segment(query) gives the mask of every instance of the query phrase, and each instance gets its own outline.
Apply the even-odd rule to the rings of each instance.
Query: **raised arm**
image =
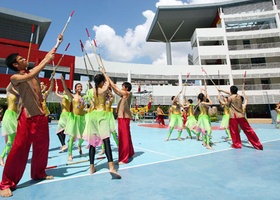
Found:
[[[42,61],[28,73],[22,74],[24,75],[18,74],[14,74],[11,78],[11,82],[15,85],[19,84],[18,83],[27,81],[32,79],[38,75],[42,70],[50,61],[54,59],[56,48],[55,50],[55,46],[53,49],[48,52]],[[60,42],[62,42],[62,35],[59,35],[57,39]]]
[[[59,94],[58,89],[58,85],[56,84],[55,88],[55,92],[56,96],[61,97],[59,98],[63,98],[63,95]]]
[[[73,96],[73,95],[69,90],[66,84],[63,76],[61,76],[61,80],[62,82],[63,88],[67,96],[71,99],[75,98]]]

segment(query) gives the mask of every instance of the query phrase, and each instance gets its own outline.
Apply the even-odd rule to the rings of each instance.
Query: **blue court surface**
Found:
[[[213,130],[212,139],[214,150],[209,150],[202,146],[202,142],[195,139],[176,140],[178,131],[173,131],[170,141],[165,142],[168,130],[162,127],[146,127],[139,123],[131,122],[131,131],[135,152],[135,156],[129,164],[115,166],[123,178],[119,180],[112,179],[108,171],[107,159],[97,159],[101,156],[97,155],[95,162],[97,173],[89,175],[88,151],[86,141],[83,145],[83,153],[80,157],[76,146],[73,151],[73,163],[67,164],[67,152],[58,153],[60,145],[58,138],[55,133],[57,124],[53,121],[50,125],[50,145],[48,166],[55,167],[47,170],[48,175],[54,175],[55,179],[47,181],[37,182],[30,180],[30,159],[27,165],[25,173],[13,195],[10,199],[34,199],[38,200],[51,199],[92,199],[96,200],[101,199],[143,200],[152,199],[162,200],[179,199],[236,200],[280,199],[280,130],[275,128],[274,124],[251,124],[264,146],[264,151],[256,150],[250,146],[244,134],[241,133],[244,146],[240,149],[230,149],[230,142],[225,142],[226,133],[221,130]],[[114,160],[117,164],[118,155],[115,141],[111,139]],[[186,138],[187,133],[184,129],[181,138]],[[4,146],[3,137],[0,146],[1,152]],[[4,167],[0,167],[1,174]],[[101,150],[97,148],[97,153]]]

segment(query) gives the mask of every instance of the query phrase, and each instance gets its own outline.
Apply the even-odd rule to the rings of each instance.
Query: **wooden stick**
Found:
[[[87,53],[81,40],[80,41],[81,47],[86,56],[91,67],[94,72],[93,64],[92,66],[92,64]]]
[[[49,80],[51,80],[54,76],[57,69],[64,56],[70,45],[70,44],[69,42],[65,49],[64,53],[59,60],[53,71]],[[54,61],[53,64],[54,66]]]
[[[61,33],[62,37],[63,36],[66,29],[74,13],[74,10],[73,10],[70,15]],[[61,43],[58,39],[57,42],[55,46],[55,52]]]
[[[32,24],[32,30],[30,39],[28,52],[27,57],[27,64],[29,61],[30,55],[32,43],[34,32],[35,26],[36,25]]]
[[[100,66],[100,63],[98,57],[97,58],[96,47],[97,47],[95,41],[91,39],[88,29],[86,27],[86,32],[90,41],[91,45],[92,48],[95,55],[98,66]]]
[[[202,72],[204,72],[213,84],[218,91],[218,89],[216,85],[207,73],[204,69],[205,68],[201,67],[202,68]]]

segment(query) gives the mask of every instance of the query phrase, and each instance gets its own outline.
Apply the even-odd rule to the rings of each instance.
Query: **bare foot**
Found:
[[[103,155],[105,152],[105,150],[103,148],[99,153],[99,155]]]
[[[4,163],[4,160],[1,156],[0,159],[0,165],[2,166],[6,165]]]
[[[47,175],[41,180],[51,180],[55,178],[51,175]]]
[[[179,141],[183,141],[182,138],[178,137],[177,140]]]
[[[165,141],[168,141],[169,139],[170,138],[166,138]]]
[[[81,146],[78,146],[78,150],[80,155],[82,155],[82,150]]]
[[[119,165],[127,164],[128,163],[122,162],[118,162]]]
[[[68,147],[65,145],[63,145],[60,149],[59,153],[61,153],[65,151],[65,149],[66,151]]]
[[[90,164],[90,174],[92,174],[96,172],[94,165],[95,164]]]
[[[0,195],[3,197],[11,197],[13,195],[11,189],[10,188],[6,188],[8,189],[0,190]]]
[[[68,157],[68,161],[72,161],[73,160],[72,155],[73,154],[69,154]]]
[[[206,143],[204,142],[201,144],[204,146],[206,146]]]
[[[206,145],[206,148],[210,150],[214,150],[210,145]]]
[[[110,170],[110,173],[112,177],[112,179],[121,179],[120,173],[119,175],[115,169],[111,169],[113,170]]]

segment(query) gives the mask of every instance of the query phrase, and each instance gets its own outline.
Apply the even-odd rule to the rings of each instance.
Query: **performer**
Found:
[[[3,119],[2,134],[6,139],[6,143],[3,151],[0,157],[0,165],[4,166],[4,160],[6,156],[8,156],[9,153],[13,144],[16,133],[18,120],[17,122],[17,109],[19,98],[19,96],[17,92],[12,88],[12,84],[10,83],[7,87],[6,89],[8,106],[5,112]]]
[[[106,105],[105,103],[108,121],[108,124],[110,128],[110,132],[113,136],[115,142],[118,147],[118,139],[116,129],[116,125],[115,118],[113,114],[111,106],[114,101],[114,95],[113,95],[111,87],[109,87],[107,92],[106,101]],[[102,149],[99,155],[103,155],[105,151],[105,146],[103,142],[102,145]]]
[[[258,150],[263,150],[263,147],[258,137],[255,132],[249,124],[244,115],[242,107],[242,101],[241,96],[237,94],[238,90],[238,88],[234,85],[230,87],[230,98],[229,96],[227,105],[229,106],[230,110],[230,119],[229,126],[233,144],[232,143],[232,148],[242,148],[242,144],[240,136],[240,134],[238,126],[241,128],[247,137],[249,141],[253,146],[255,148]],[[222,90],[218,91],[227,93],[226,92]]]
[[[56,132],[59,139],[61,143],[61,147],[59,153],[64,152],[66,149],[67,151],[67,146],[65,143],[65,133],[64,135],[65,128],[67,124],[68,118],[71,112],[71,104],[72,94],[70,90],[67,86],[66,84],[63,76],[61,76],[61,80],[63,85],[64,90],[62,95],[58,93],[58,86],[56,83],[56,89],[55,93],[60,99],[61,97],[61,112],[60,117],[58,123],[57,130]]]
[[[222,121],[219,127],[220,130],[225,130],[225,131],[227,135],[226,141],[227,140],[231,140],[231,137],[229,129],[229,119],[230,121],[229,107],[227,105],[228,98],[226,97],[224,97],[223,101],[220,96],[220,92],[218,92],[218,99],[221,106],[224,110],[223,117],[222,116]]]
[[[161,125],[165,126],[164,117],[165,114],[164,113],[162,109],[161,110],[161,105],[159,104],[156,111],[157,113],[156,121],[157,121],[159,125]]]
[[[69,116],[66,127],[65,128],[64,134],[65,134],[69,135],[68,150],[68,161],[72,161],[73,159],[72,152],[73,148],[73,144],[75,140],[78,140],[78,150],[80,155],[82,155],[82,150],[81,146],[83,142],[82,136],[85,128],[85,104],[84,100],[81,95],[82,89],[82,84],[78,82],[75,86],[75,94],[72,94],[71,98],[72,106],[72,111],[69,115]]]
[[[55,48],[53,48],[38,65],[29,71],[27,70],[28,64],[25,58],[24,58],[18,54],[12,54],[7,57],[5,63],[11,69],[18,72],[16,74],[12,75],[10,79],[13,86],[20,96],[20,100],[18,110],[19,110],[19,114],[17,131],[13,146],[6,161],[0,186],[0,193],[2,197],[7,197],[12,196],[12,192],[20,180],[24,172],[28,158],[30,147],[32,144],[31,174],[31,178],[34,180],[53,179],[53,176],[48,176],[45,171],[47,165],[49,142],[49,131],[48,120],[42,108],[42,104],[43,100],[40,88],[40,82],[37,76],[40,72],[50,61],[54,59],[55,52]],[[62,42],[62,36],[59,34],[58,42]]]
[[[195,129],[197,126],[197,121],[194,114],[194,108],[195,104],[194,106],[193,101],[192,99],[188,99],[188,103],[187,101],[186,107],[188,112],[187,122],[186,120],[185,126],[188,133],[187,139],[188,138],[192,139],[192,134],[191,134],[192,132],[195,136],[196,135],[198,141],[200,139],[200,135]]]
[[[108,115],[106,111],[106,98],[107,92],[109,85],[109,80],[106,76],[102,75],[105,74],[103,67],[100,71],[104,74],[96,74],[94,77],[95,87],[93,91],[94,110],[88,114],[88,120],[84,132],[83,137],[90,145],[89,149],[90,165],[90,174],[96,173],[95,172],[94,162],[96,147],[102,145],[103,141],[105,148],[105,152],[108,162],[110,172],[113,178],[120,179],[121,177],[117,172],[114,166],[111,147],[110,142],[110,132],[111,132],[109,124]],[[106,82],[108,84],[105,84],[105,80]]]
[[[50,112],[47,105],[47,99],[49,95],[53,89],[54,85],[54,79],[51,79],[50,87],[47,90],[47,86],[44,82],[40,82],[40,85],[43,98],[42,106],[45,114],[48,117],[50,114]]]
[[[134,154],[134,150],[131,136],[130,125],[130,121],[132,117],[130,109],[132,94],[131,92],[130,92],[132,88],[131,83],[125,81],[122,85],[122,89],[119,89],[107,75],[105,72],[104,75],[110,82],[110,84],[114,92],[121,97],[120,102],[119,100],[117,108],[118,122],[118,128],[119,154],[119,164],[127,164],[132,158]]]
[[[276,124],[276,128],[279,128],[280,130],[280,101],[276,106],[275,111],[276,109],[277,115]]]
[[[198,104],[200,112],[198,119],[197,126],[197,131],[199,134],[202,133],[203,146],[204,146],[208,149],[213,149],[210,145],[210,141],[212,129],[211,128],[211,123],[210,118],[208,114],[208,106],[212,106],[212,102],[205,89],[205,94],[201,92],[201,93],[198,94]]]
[[[170,114],[170,119],[169,126],[168,137],[164,140],[167,141],[168,141],[173,131],[175,126],[179,127],[178,128],[178,135],[177,140],[181,141],[181,135],[183,128],[183,123],[181,109],[182,106],[178,100],[178,96],[180,95],[182,91],[180,91],[176,96],[172,96],[171,101],[172,99],[172,103],[171,106],[169,110]]]

